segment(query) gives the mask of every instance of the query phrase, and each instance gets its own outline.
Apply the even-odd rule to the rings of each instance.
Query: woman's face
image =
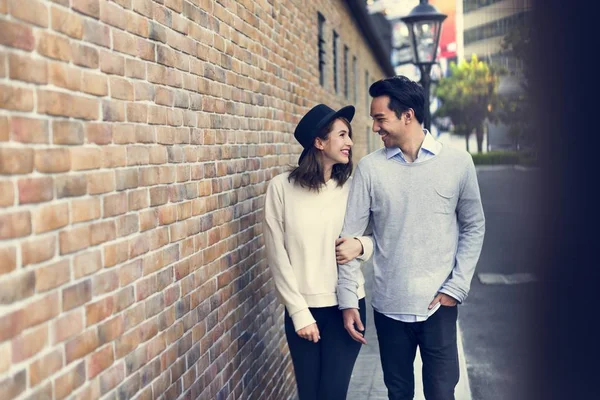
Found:
[[[327,139],[325,141],[321,141],[323,161],[332,165],[339,164],[347,164],[350,160],[350,150],[353,145],[353,142],[350,136],[350,132],[349,128],[344,121],[340,119],[336,119],[329,134]]]

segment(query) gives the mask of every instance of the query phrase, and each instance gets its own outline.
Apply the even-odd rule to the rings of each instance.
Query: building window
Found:
[[[353,103],[356,104],[358,100],[358,80],[359,82],[358,75],[358,68],[357,57],[353,55],[353,68],[354,88],[354,99]]]
[[[349,49],[345,44],[344,46],[344,61],[343,59],[344,67],[344,95],[346,99],[349,99],[349,92],[348,65],[348,61]]]
[[[335,93],[338,93],[339,89],[338,82],[338,75],[337,66],[338,62],[337,55],[337,50],[339,38],[339,36],[335,30],[333,32],[333,71],[334,85],[334,89]]]
[[[325,85],[325,49],[324,28],[325,20],[324,16],[320,13],[318,13],[318,59],[319,77],[320,85],[323,86]]]
[[[503,0],[463,0],[463,12],[465,13],[485,7]]]
[[[506,36],[511,30],[517,26],[524,25],[526,22],[526,18],[527,12],[521,12],[504,18],[466,30],[464,33],[464,44],[467,45],[478,41],[501,36]]]

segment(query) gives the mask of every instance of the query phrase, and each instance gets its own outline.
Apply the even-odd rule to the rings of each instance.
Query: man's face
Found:
[[[400,140],[404,134],[405,123],[402,120],[403,114],[399,120],[394,111],[388,108],[389,102],[389,96],[374,97],[371,103],[371,107],[370,114],[373,120],[373,132],[378,133],[387,148],[400,146]]]

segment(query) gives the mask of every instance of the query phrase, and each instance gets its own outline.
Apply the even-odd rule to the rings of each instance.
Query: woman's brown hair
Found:
[[[323,167],[319,161],[318,154],[319,150],[313,145],[309,150],[298,166],[293,169],[288,178],[288,180],[310,190],[319,191],[322,185],[325,184]],[[338,186],[342,186],[349,178],[352,172],[352,153],[350,149],[349,162],[346,164],[341,163],[333,165],[331,177],[337,181]],[[334,119],[318,133],[318,137],[325,141],[327,140],[336,120]],[[340,117],[336,119],[339,119],[345,123],[348,128],[348,134],[352,138],[352,129],[349,121],[346,118]]]

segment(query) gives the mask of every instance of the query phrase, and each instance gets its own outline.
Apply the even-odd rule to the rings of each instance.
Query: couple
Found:
[[[484,217],[474,165],[469,153],[444,146],[421,128],[426,103],[422,87],[402,75],[374,82],[370,88],[373,131],[379,134],[386,146],[360,160],[351,180],[352,165],[351,158],[353,105],[336,111],[322,104],[315,106],[299,122],[294,135],[304,148],[296,168],[272,179],[267,191],[265,207],[265,245],[277,292],[285,307],[285,330],[294,368],[300,400],[326,400],[345,399],[354,365],[364,338],[365,314],[365,294],[361,263],[373,254],[374,276],[372,303],[385,382],[390,399],[412,399],[414,395],[413,366],[417,345],[421,350],[425,396],[429,400],[454,400],[454,390],[459,378],[456,329],[457,305],[465,300],[483,243]],[[373,234],[364,237],[368,224]]]

